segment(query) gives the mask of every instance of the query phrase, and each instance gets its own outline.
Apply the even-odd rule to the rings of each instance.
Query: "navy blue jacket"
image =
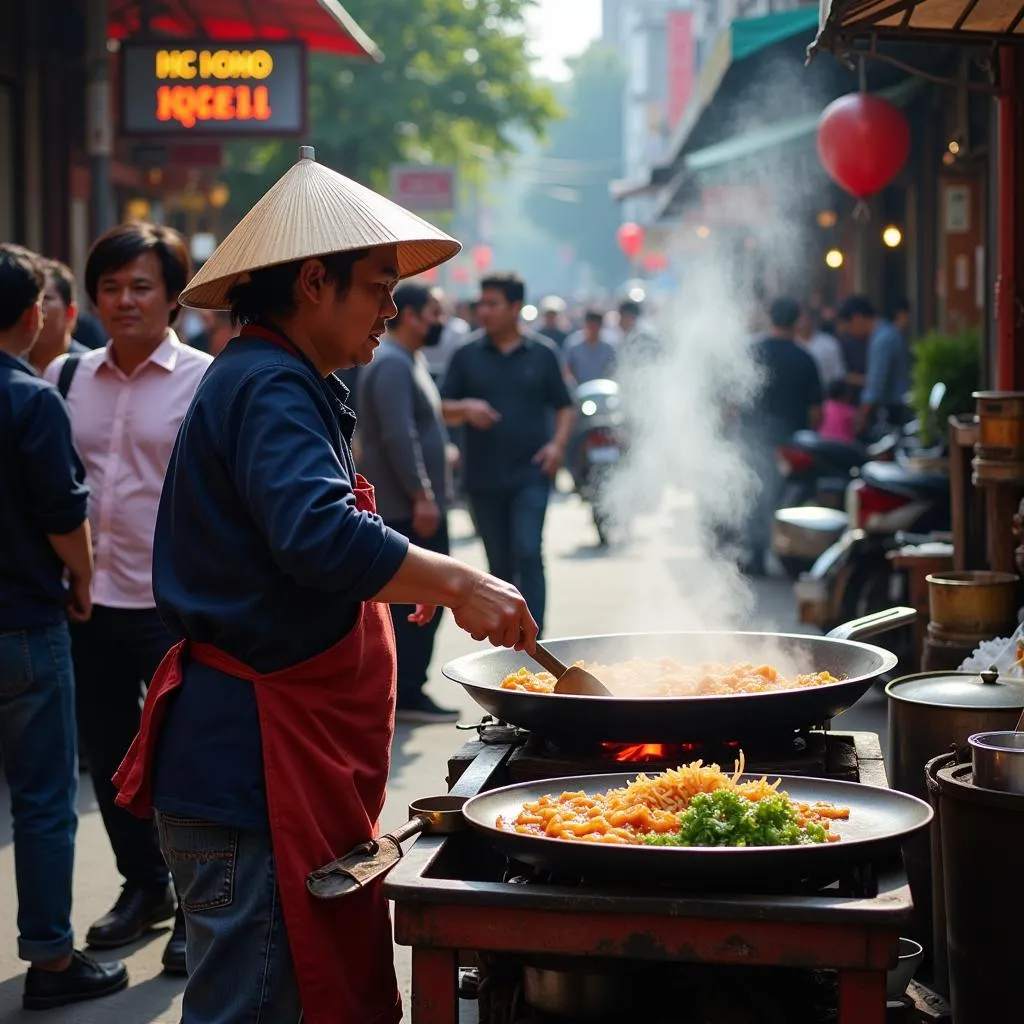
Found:
[[[308,659],[336,644],[355,624],[360,603],[375,595],[393,576],[405,558],[409,541],[385,526],[379,517],[357,510],[352,486],[355,470],[349,446],[356,419],[346,405],[348,391],[335,377],[321,378],[312,364],[259,337],[232,340],[207,371],[184,419],[167,472],[155,532],[153,583],[158,611],[172,632],[181,637],[213,644],[261,673],[273,672]],[[266,823],[259,727],[252,684],[187,660],[184,684],[169,711],[158,752],[154,804],[161,810],[244,828],[260,828]]]
[[[41,379],[27,362],[0,351],[0,632],[54,625],[66,620],[67,590],[64,581],[64,565],[49,544],[47,534],[67,534],[80,527],[87,517],[88,490],[84,482],[84,467],[74,447],[67,409],[55,387]]]

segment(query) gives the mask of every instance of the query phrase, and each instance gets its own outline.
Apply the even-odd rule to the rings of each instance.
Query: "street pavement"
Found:
[[[709,569],[697,553],[674,540],[693,531],[672,529],[681,517],[692,515],[691,505],[682,497],[657,516],[642,517],[628,546],[609,552],[599,548],[587,508],[571,495],[558,495],[550,509],[546,537],[549,601],[547,636],[552,637],[614,632],[681,629],[692,625]],[[156,931],[119,954],[127,960],[131,977],[130,988],[116,996],[43,1014],[25,1014],[20,1008],[24,964],[17,960],[13,852],[7,791],[0,788],[0,1024],[43,1019],[54,1024],[178,1024],[183,981],[162,976],[160,962],[168,931]],[[451,725],[402,726],[395,735],[389,796],[382,823],[386,830],[406,820],[409,800],[445,791],[446,759],[468,736]],[[110,907],[119,892],[120,882],[87,776],[82,779],[79,803],[80,821],[75,877],[74,925],[79,936]],[[459,708],[464,723],[479,722],[482,712],[465,693],[440,676],[440,665],[448,659],[471,651],[477,646],[446,617],[439,631],[429,692],[440,703]],[[753,609],[744,628],[798,632],[792,588],[788,581],[772,578],[756,582]],[[884,703],[874,693],[836,723],[836,727],[879,730],[884,723]],[[453,513],[454,554],[472,564],[484,566],[483,552],[463,511]],[[396,956],[405,999],[408,1006],[409,951],[398,947]]]

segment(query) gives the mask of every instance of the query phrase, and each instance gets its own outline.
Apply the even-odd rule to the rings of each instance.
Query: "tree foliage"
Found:
[[[350,177],[377,188],[386,188],[389,167],[399,161],[431,161],[463,165],[481,157],[510,152],[508,128],[520,125],[539,135],[557,111],[552,92],[531,77],[523,18],[534,0],[346,0],[346,7],[386,55],[382,64],[315,54],[309,60],[309,129],[306,140],[316,147],[318,159]],[[296,140],[235,144],[230,147],[228,177],[235,211],[246,210],[295,161]]]
[[[580,260],[590,263],[600,284],[613,289],[629,270],[616,247],[615,232],[621,221],[620,209],[609,193],[609,182],[622,174],[623,98],[626,77],[617,53],[596,42],[570,64],[573,75],[559,99],[566,109],[565,117],[552,126],[540,171],[526,201],[526,213],[534,224],[546,231],[554,241],[573,245]]]

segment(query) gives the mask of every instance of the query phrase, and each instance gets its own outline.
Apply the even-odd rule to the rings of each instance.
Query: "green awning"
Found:
[[[813,3],[796,9],[754,18],[735,20],[718,36],[706,58],[687,108],[668,143],[666,164],[671,165],[677,162],[697,131],[705,112],[720,91],[727,87],[727,80],[732,81],[739,77],[739,68],[752,58],[780,44],[792,42],[804,37],[810,42],[818,25],[818,7]]]
[[[815,112],[772,124],[759,127],[684,156],[683,165],[687,172],[698,173],[723,166],[744,158],[756,156],[791,143],[811,140],[815,136],[821,113]],[[923,86],[923,79],[910,78],[890,88],[877,91],[877,95],[901,106],[906,105]]]
[[[801,33],[811,34],[819,27],[819,11],[814,3],[802,7],[754,18],[746,18],[734,21],[728,31],[731,38],[731,56],[733,61],[740,61],[774,44],[785,41]]]

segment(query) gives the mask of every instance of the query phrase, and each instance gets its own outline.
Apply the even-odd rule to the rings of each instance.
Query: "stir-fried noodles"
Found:
[[[822,803],[811,804],[795,801],[778,789],[781,779],[769,784],[766,778],[741,782],[744,762],[742,751],[733,774],[723,773],[717,764],[705,765],[701,760],[651,777],[641,773],[625,787],[594,795],[580,791],[549,795],[525,804],[515,820],[496,819],[498,829],[533,836],[602,843],[695,846],[771,846],[838,841],[840,837],[830,828],[832,821],[849,819],[849,810]]]
[[[593,674],[617,697],[683,697],[757,693],[817,686],[838,682],[837,678],[827,672],[815,672],[783,676],[775,667],[750,663],[727,664],[707,662],[687,666],[669,657],[655,660],[634,659],[608,665],[593,663],[575,662]],[[550,673],[522,668],[502,680],[501,688],[538,693],[553,693],[555,679]]]

